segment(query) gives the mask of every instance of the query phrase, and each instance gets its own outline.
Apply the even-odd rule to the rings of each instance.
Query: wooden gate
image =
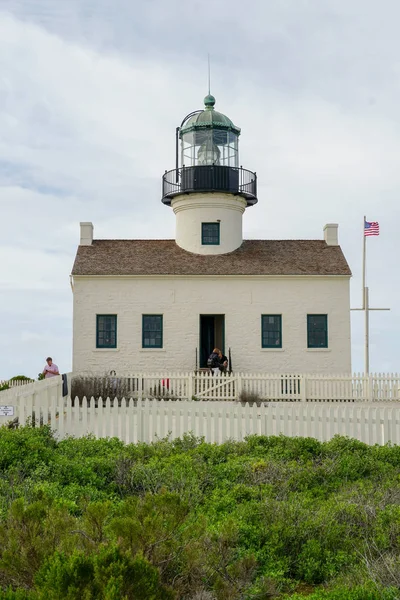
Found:
[[[196,374],[194,377],[194,385],[193,387],[194,397],[199,400],[236,400],[236,393],[237,389],[236,378],[233,374],[212,375],[208,372]]]

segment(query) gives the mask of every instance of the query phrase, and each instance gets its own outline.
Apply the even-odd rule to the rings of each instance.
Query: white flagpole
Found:
[[[365,228],[366,216],[364,216],[363,225],[363,252],[362,273],[362,308],[365,309],[365,303],[366,297],[365,299],[366,294],[365,290],[366,286],[366,243]]]
[[[367,376],[369,373],[369,309],[369,291],[368,287],[364,287],[364,305],[365,327],[365,350],[364,371]]]
[[[369,315],[370,311],[386,311],[391,309],[389,308],[370,308],[369,303],[369,289],[366,285],[366,243],[365,228],[366,218],[364,215],[363,232],[363,250],[362,273],[362,308],[352,308],[351,311],[364,311],[364,320],[365,326],[364,337],[365,341],[364,350],[364,371],[365,375],[369,375]]]

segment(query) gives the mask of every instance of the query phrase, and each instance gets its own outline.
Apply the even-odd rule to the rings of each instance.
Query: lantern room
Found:
[[[247,206],[251,206],[257,202],[256,192],[257,188],[256,174],[239,166],[239,155],[238,146],[240,130],[227,116],[215,110],[215,98],[209,93],[204,100],[204,109],[195,111],[187,115],[176,130],[176,168],[170,171],[166,171],[163,177],[163,196],[161,201],[165,204],[170,205],[173,198],[180,194],[218,192],[239,195],[246,199]]]
[[[214,110],[215,99],[211,94],[204,99],[205,109],[189,117],[180,128],[179,135],[181,142],[181,166],[187,167],[196,165],[205,166],[210,165],[234,167],[239,167],[238,146],[238,140],[240,133],[240,129],[234,125],[229,118]]]

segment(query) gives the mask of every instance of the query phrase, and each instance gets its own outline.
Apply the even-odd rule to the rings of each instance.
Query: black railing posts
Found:
[[[180,194],[188,193],[209,192],[221,192],[230,193],[243,196],[247,201],[247,205],[250,206],[257,203],[257,179],[256,174],[241,167],[234,167],[215,165],[195,165],[197,166],[184,167],[165,172],[162,179],[162,202],[166,204],[170,204],[172,198]]]

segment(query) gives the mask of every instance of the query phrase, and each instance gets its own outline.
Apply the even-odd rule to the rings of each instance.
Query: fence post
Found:
[[[193,384],[194,374],[191,372],[189,372],[188,377],[187,393],[189,402],[191,400],[192,400],[194,395],[193,390]]]
[[[235,400],[239,401],[242,391],[242,378],[240,374],[239,373],[236,377],[236,387]]]
[[[141,373],[139,374],[138,375],[137,381],[138,383],[138,401],[142,401],[143,397],[143,391],[144,379]]]
[[[137,414],[136,412],[137,418],[137,443],[143,442],[143,419],[144,401],[140,398],[137,402]]]
[[[299,381],[300,385],[300,401],[302,402],[306,402],[307,398],[307,376],[305,375],[300,375]]]
[[[371,402],[373,401],[374,392],[373,387],[373,376],[374,375],[370,374],[368,376],[368,401]]]

